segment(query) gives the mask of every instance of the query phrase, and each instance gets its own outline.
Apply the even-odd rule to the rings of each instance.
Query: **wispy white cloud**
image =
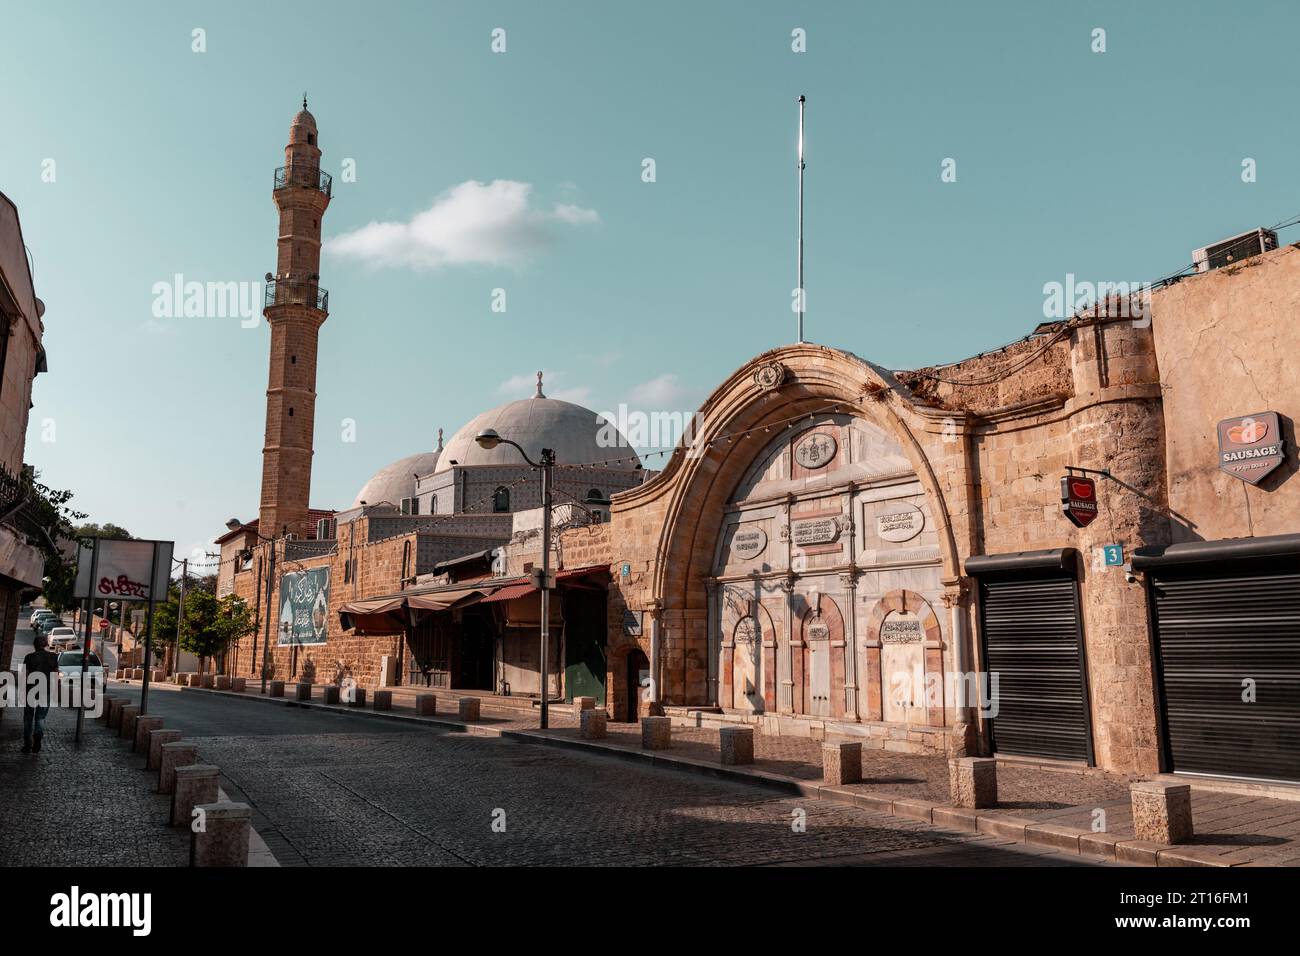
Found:
[[[600,222],[597,211],[568,203],[557,203],[548,210],[532,205],[532,184],[509,180],[496,180],[486,184],[472,179],[455,186],[437,198],[430,207],[406,221],[374,222],[327,240],[325,252],[376,267],[398,267],[428,269],[465,264],[516,265],[558,241],[557,227],[582,226]]]
[[[690,393],[690,389],[683,385],[675,373],[665,373],[631,387],[628,398],[628,404],[634,408],[657,410],[678,409]]]
[[[563,372],[544,372],[543,390],[546,397],[587,405],[593,390],[587,385],[566,385],[567,377]],[[498,385],[498,392],[516,399],[532,396],[535,392],[537,381],[535,372],[530,374],[519,374],[511,376]]]

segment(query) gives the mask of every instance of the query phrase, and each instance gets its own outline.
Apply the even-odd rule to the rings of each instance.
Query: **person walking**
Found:
[[[47,650],[48,639],[43,633],[35,633],[33,640],[34,650],[23,658],[25,692],[23,718],[23,740],[22,753],[39,753],[42,745],[44,725],[55,690],[55,676],[58,671],[58,656]]]

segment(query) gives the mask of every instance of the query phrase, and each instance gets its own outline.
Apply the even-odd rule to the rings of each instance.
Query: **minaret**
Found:
[[[308,513],[312,458],[318,330],[328,315],[328,292],[319,285],[321,221],[331,197],[331,176],[321,171],[317,127],[304,95],[302,110],[293,119],[285,152],[285,166],[276,171],[272,196],[279,211],[278,258],[276,272],[267,276],[264,314],[271,328],[271,341],[259,527],[263,535],[278,537],[286,533],[305,535],[309,529]]]

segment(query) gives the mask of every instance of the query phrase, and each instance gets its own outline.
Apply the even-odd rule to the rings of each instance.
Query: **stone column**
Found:
[[[781,581],[781,587],[785,595],[784,610],[784,653],[778,655],[784,665],[783,676],[779,675],[777,713],[793,714],[794,710],[793,691],[794,686],[793,673],[794,614],[792,605],[795,582],[794,575],[789,575]]]
[[[709,578],[704,581],[707,593],[707,696],[706,703],[711,706],[719,706],[721,646],[722,642],[720,606],[719,600],[720,590],[719,584],[715,579]]]
[[[845,626],[845,717],[856,721],[860,720],[858,706],[857,649],[858,645],[856,620],[858,572],[855,567],[853,571],[839,575],[847,603],[847,611],[844,622]],[[850,540],[853,540],[855,526],[850,523]],[[853,500],[850,495],[850,508]],[[856,559],[851,556],[851,562]]]
[[[242,867],[247,865],[249,851],[251,822],[251,808],[245,803],[217,802],[195,806],[195,810],[201,811],[204,826],[200,831],[191,833],[191,844],[190,865],[196,867]]]

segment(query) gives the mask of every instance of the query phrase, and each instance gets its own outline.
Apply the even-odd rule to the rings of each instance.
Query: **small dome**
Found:
[[[616,428],[591,410],[573,403],[547,398],[542,394],[539,380],[538,393],[534,397],[508,403],[480,414],[456,432],[447,444],[436,469],[439,473],[449,470],[454,462],[460,465],[524,465],[516,449],[502,443],[491,450],[480,447],[473,439],[484,429],[492,428],[502,436],[518,443],[534,461],[538,461],[542,447],[551,448],[555,453],[557,465],[602,464],[611,468],[633,470],[640,464],[636,454]],[[616,437],[616,442],[602,444],[602,430],[606,439]]]
[[[304,126],[315,132],[317,126],[313,114],[304,108],[295,117],[291,125],[294,126]]]
[[[435,450],[409,456],[392,463],[376,472],[358,492],[352,507],[359,507],[363,501],[370,505],[375,505],[385,501],[400,506],[401,499],[415,496],[417,484],[416,475],[424,476],[434,472],[441,453]]]

